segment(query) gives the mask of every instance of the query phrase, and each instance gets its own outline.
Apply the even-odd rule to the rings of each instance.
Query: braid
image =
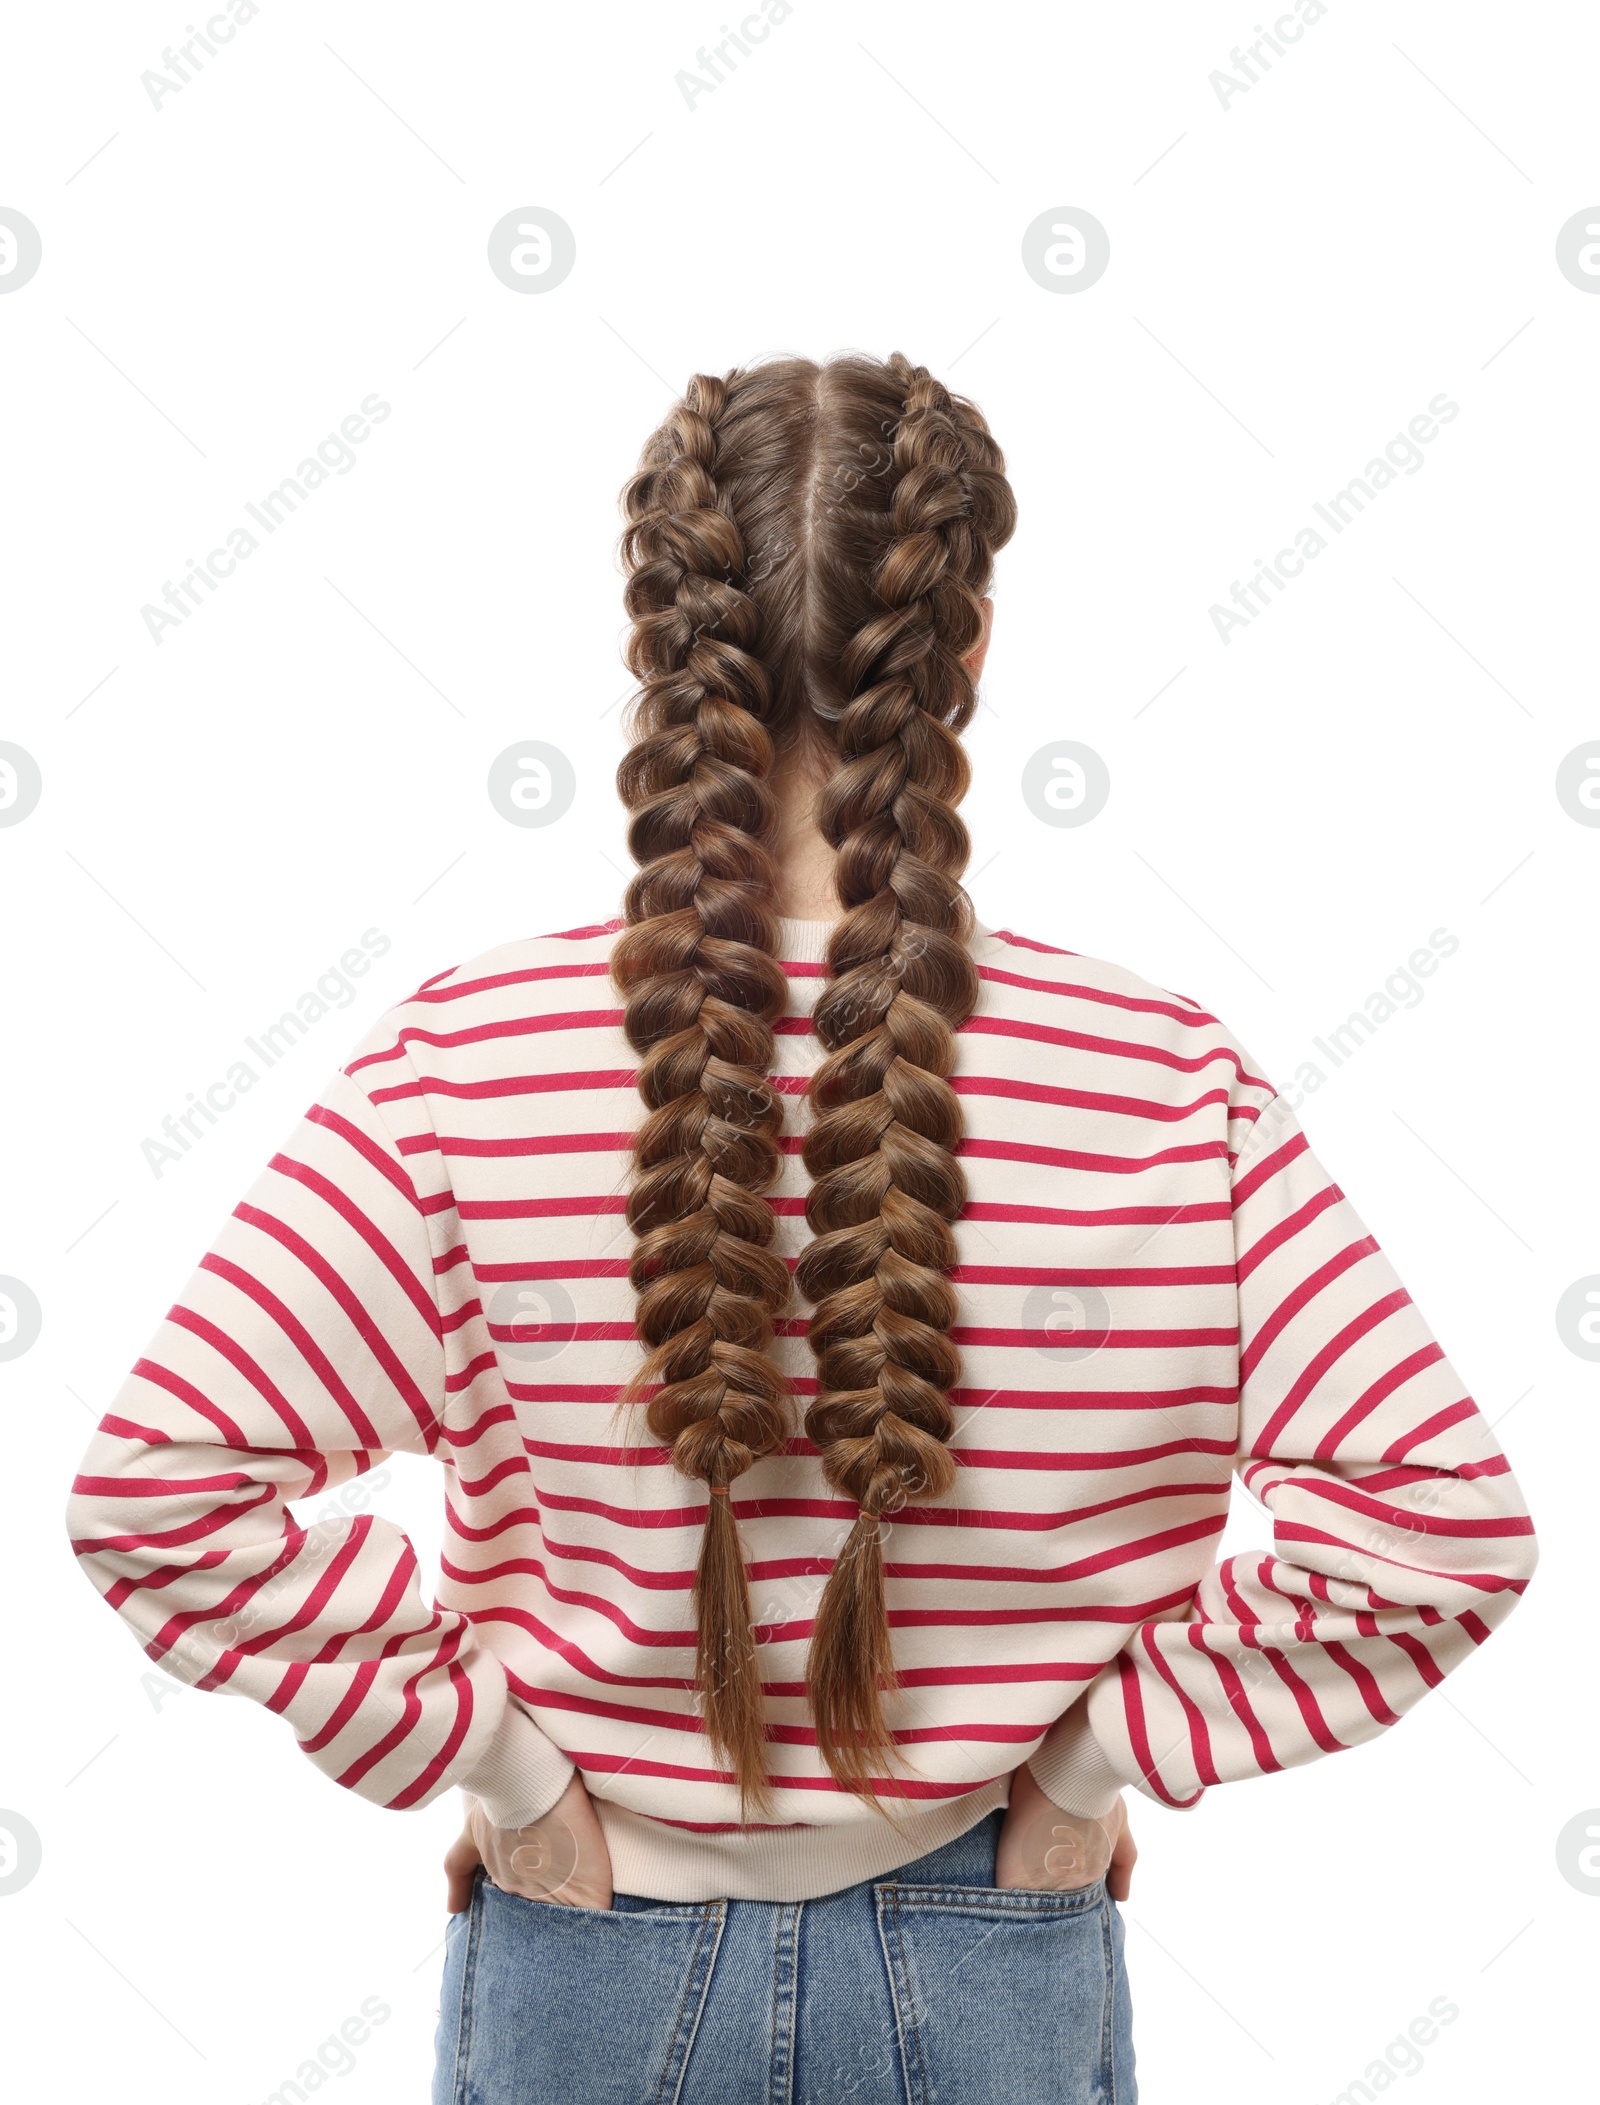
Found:
[[[890,540],[872,578],[877,607],[849,641],[837,669],[845,704],[834,729],[840,762],[819,803],[818,825],[837,853],[835,881],[844,913],[829,946],[830,980],[815,1007],[815,1028],[827,1053],[809,1088],[813,1117],[803,1155],[813,1181],[806,1217],[815,1237],[800,1259],[796,1281],[815,1306],[808,1331],[818,1364],[818,1393],[805,1421],[830,1483],[858,1504],[858,1517],[822,1596],[809,1653],[807,1685],[820,1748],[836,1780],[864,1796],[893,1751],[880,1693],[897,1685],[885,1606],[881,1517],[909,1499],[939,1499],[953,1483],[951,1392],[961,1361],[948,1332],[956,1317],[954,1221],[965,1203],[965,1182],[954,1153],[964,1128],[950,1082],[955,1031],[976,1005],[979,981],[968,950],[972,909],[958,879],[969,855],[968,833],[954,810],[969,781],[959,735],[976,705],[973,679],[963,660],[984,633],[980,596],[997,542],[1009,532],[1010,496],[988,428],[923,369],[896,357],[889,368],[904,396],[891,447]]]
[[[642,685],[633,709],[637,740],[619,768],[619,791],[633,815],[628,840],[639,869],[626,894],[626,927],[612,955],[646,1114],[637,1135],[627,1217],[638,1238],[629,1270],[646,1357],[629,1393],[655,1386],[647,1421],[681,1473],[708,1485],[707,1516],[695,1581],[696,1681],[712,1746],[734,1767],[743,1805],[769,1810],[762,1692],[730,1482],[781,1444],[789,1429],[785,1383],[769,1352],[774,1316],[789,1296],[788,1268],[772,1247],[775,1218],[763,1195],[777,1175],[782,1108],[768,1077],[774,1062],[773,1022],[786,1004],[772,901],[769,680],[754,650],[759,617],[742,585],[746,549],[715,477],[725,382],[696,377],[625,492],[629,668]]]
[[[709,1738],[738,1781],[741,1810],[770,1811],[764,1702],[731,1482],[786,1442],[792,1411],[772,1341],[790,1287],[767,1195],[778,1175],[782,1106],[772,1082],[775,1022],[787,1004],[774,909],[774,758],[826,775],[817,821],[835,853],[840,920],[813,1021],[826,1055],[810,1086],[808,1244],[797,1265],[819,1376],[805,1425],[829,1484],[859,1510],[818,1605],[805,1678],[819,1751],[835,1781],[881,1808],[878,1784],[894,1753],[881,1695],[896,1686],[880,1530],[906,1499],[939,1499],[951,1486],[955,1223],[964,1203],[953,1036],[978,998],[963,872],[969,840],[955,809],[968,783],[960,735],[975,706],[968,656],[983,632],[980,596],[1016,516],[1000,453],[978,411],[905,360],[850,356],[819,364],[792,358],[693,382],[652,439],[623,497],[635,743],[618,771],[637,869],[613,960],[646,1113],[636,1139],[628,1216],[637,1238],[630,1269],[644,1361],[623,1400],[648,1396],[649,1429],[709,1497],[694,1587],[697,1685]]]

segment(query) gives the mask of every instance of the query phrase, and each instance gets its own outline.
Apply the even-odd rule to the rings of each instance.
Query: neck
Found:
[[[779,914],[786,919],[835,920],[842,910],[834,882],[836,855],[817,825],[817,801],[827,776],[825,769],[801,754],[792,755],[775,771],[771,784],[778,807],[778,828],[774,851],[775,879],[774,903]]]

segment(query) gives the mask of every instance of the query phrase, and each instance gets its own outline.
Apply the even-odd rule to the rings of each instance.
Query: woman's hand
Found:
[[[1068,1890],[1088,1885],[1105,1876],[1109,1895],[1119,1902],[1128,1898],[1136,1850],[1122,1797],[1118,1797],[1110,1811],[1096,1820],[1067,1813],[1047,1799],[1025,1764],[1012,1775],[1010,1798],[997,1849],[996,1885],[1039,1890]]]
[[[581,1908],[610,1909],[613,1897],[612,1872],[605,1837],[580,1775],[576,1770],[558,1803],[538,1821],[519,1829],[494,1828],[480,1802],[468,1795],[466,1824],[444,1859],[448,1885],[448,1912],[460,1913],[470,1905],[476,1868],[482,1864],[494,1886],[525,1899]]]

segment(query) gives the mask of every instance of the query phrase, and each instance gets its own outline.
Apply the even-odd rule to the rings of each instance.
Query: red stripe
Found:
[[[1156,1065],[1176,1073],[1197,1074],[1218,1061],[1231,1069],[1240,1083],[1252,1083],[1236,1051],[1223,1042],[1202,1053],[1182,1055],[1161,1046],[1110,1038],[1022,1020],[978,1013],[963,1026],[963,1032],[1098,1054]]]
[[[1082,1109],[1123,1116],[1154,1124],[1178,1124],[1229,1104],[1229,1090],[1221,1085],[1169,1105],[1153,1098],[1068,1087],[1063,1084],[959,1072],[948,1079],[956,1095],[1047,1104],[1064,1109]],[[1251,1116],[1255,1107],[1229,1107],[1229,1118]]]
[[[1150,1745],[1138,1672],[1127,1652],[1122,1652],[1116,1659],[1126,1726],[1132,1751],[1139,1771],[1155,1796],[1174,1808],[1195,1804],[1201,1794],[1198,1790],[1187,1799],[1176,1796],[1167,1787],[1160,1775]]]
[[[1467,1586],[1492,1594],[1504,1591],[1521,1591],[1527,1582],[1495,1573],[1474,1573],[1462,1571],[1440,1572],[1390,1558],[1365,1543],[1361,1553],[1376,1564],[1392,1564],[1407,1574],[1408,1580],[1425,1579],[1450,1588]],[[1288,1524],[1280,1519],[1277,1525],[1277,1539],[1284,1548],[1293,1543],[1306,1543],[1348,1552],[1353,1546],[1338,1537],[1306,1526]],[[1384,1601],[1376,1605],[1397,1608],[1401,1603]]]
[[[1228,1706],[1247,1732],[1258,1772],[1274,1773],[1282,1766],[1274,1753],[1269,1739],[1251,1705],[1243,1683],[1231,1661],[1224,1653],[1212,1648],[1205,1640],[1211,1625],[1196,1623],[1187,1626],[1187,1635],[1194,1649],[1209,1661],[1215,1672]]]
[[[444,1158],[520,1160],[529,1157],[600,1152],[631,1153],[634,1135],[627,1132],[580,1133],[528,1135],[497,1139],[475,1139],[457,1135],[431,1136],[427,1145],[437,1148]]]
[[[1137,1175],[1178,1163],[1200,1163],[1217,1159],[1224,1149],[1220,1139],[1163,1148],[1138,1156],[1053,1147],[1015,1141],[968,1138],[959,1143],[954,1152],[964,1161],[983,1159],[1009,1161],[1096,1174]]]
[[[1170,1688],[1184,1715],[1189,1737],[1191,1757],[1201,1787],[1217,1783],[1221,1780],[1212,1757],[1209,1734],[1203,1714],[1188,1695],[1156,1640],[1153,1627],[1147,1624],[1140,1634],[1146,1655],[1155,1670]]]
[[[735,1779],[729,1770],[709,1766],[666,1763],[636,1755],[621,1755],[599,1750],[565,1749],[569,1759],[580,1769],[602,1775],[624,1773],[692,1783],[731,1783]],[[870,1778],[872,1787],[885,1796],[914,1800],[941,1801],[969,1795],[1010,1772],[1004,1763],[993,1776],[940,1783],[902,1776]],[[836,1794],[842,1789],[829,1774],[817,1775],[786,1772],[773,1767],[769,1781],[776,1790]],[[526,1699],[535,1708],[538,1699],[532,1695]]]
[[[1157,1015],[1189,1027],[1221,1028],[1217,1018],[1202,1010],[1182,1007],[1176,1000],[1132,996],[1093,986],[1081,981],[1059,982],[1031,977],[994,967],[979,965],[980,981],[1116,1008],[1127,1012]]]
[[[1111,1330],[1090,1332],[1094,1350],[1160,1350],[1230,1348],[1238,1343],[1239,1334],[1236,1325],[1223,1328],[1160,1330]],[[1068,1349],[1083,1350],[1046,1328],[981,1328],[959,1325],[953,1326],[950,1334],[957,1344],[1032,1350],[1044,1353]]]
[[[1384,1699],[1375,1676],[1344,1644],[1330,1639],[1324,1643],[1327,1656],[1348,1673],[1360,1692],[1365,1706],[1371,1716],[1381,1725],[1387,1726],[1398,1722],[1398,1717]],[[1334,1742],[1336,1748],[1342,1743]]]

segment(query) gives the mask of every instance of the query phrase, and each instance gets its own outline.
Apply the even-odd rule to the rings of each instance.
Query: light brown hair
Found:
[[[768,1348],[791,1287],[766,1195],[778,1172],[782,1105],[771,1083],[774,1023],[786,1004],[773,897],[774,763],[824,765],[817,821],[835,853],[840,908],[813,1022],[826,1054],[810,1085],[808,1244],[797,1265],[819,1385],[804,1422],[830,1483],[858,1512],[822,1594],[808,1651],[807,1692],[820,1751],[836,1781],[876,1804],[875,1778],[895,1759],[881,1698],[895,1683],[880,1534],[883,1515],[951,1487],[955,1220],[965,1200],[952,1036],[976,1004],[965,828],[955,810],[969,779],[960,736],[976,704],[969,657],[984,633],[980,601],[1016,513],[1001,454],[977,408],[898,355],[775,361],[694,380],[648,442],[623,496],[633,743],[618,772],[637,870],[613,960],[644,1103],[627,1214],[637,1236],[630,1272],[645,1360],[627,1394],[648,1397],[649,1429],[710,1495],[695,1584],[696,1680],[708,1735],[751,1809],[771,1809],[759,1660],[730,1485],[792,1433],[788,1388]]]

